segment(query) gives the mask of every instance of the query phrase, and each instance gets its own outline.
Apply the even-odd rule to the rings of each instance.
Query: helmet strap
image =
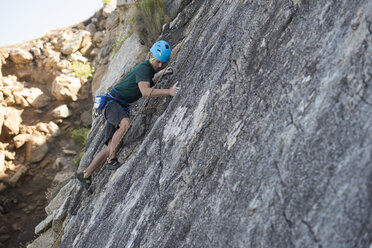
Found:
[[[151,66],[155,58],[153,57],[154,58],[150,58],[149,63],[150,61]]]

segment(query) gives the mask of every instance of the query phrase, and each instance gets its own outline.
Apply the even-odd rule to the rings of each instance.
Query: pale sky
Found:
[[[73,25],[85,20],[90,17],[103,6],[103,0],[0,0],[0,47],[3,46],[21,43],[36,38],[40,38],[50,31],[59,28]]]

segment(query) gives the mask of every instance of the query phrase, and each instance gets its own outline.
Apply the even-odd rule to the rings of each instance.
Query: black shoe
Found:
[[[110,160],[107,166],[107,169],[110,170],[115,170],[119,168],[122,164],[119,162],[117,158],[114,158]]]
[[[76,176],[77,178],[84,187],[86,189],[88,189],[91,184],[91,176],[87,177],[84,176],[84,172],[79,172],[81,173],[77,173]]]

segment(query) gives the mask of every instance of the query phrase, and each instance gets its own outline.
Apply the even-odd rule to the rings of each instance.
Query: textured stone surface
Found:
[[[28,141],[28,155],[30,159],[29,161],[32,163],[40,162],[45,156],[48,152],[49,148],[47,142],[46,137],[42,135],[30,135]]]
[[[104,4],[104,6],[102,10],[102,15],[107,18],[116,8],[117,0],[111,0],[106,4]]]
[[[66,118],[70,116],[71,116],[72,113],[66,104],[59,106],[51,111],[50,114],[52,117],[57,119],[60,118]]]
[[[32,54],[28,51],[24,49],[18,48],[14,48],[13,50],[12,48],[9,54],[10,59],[15,63],[20,63],[18,64],[27,63],[32,60],[33,60],[33,58]]]
[[[172,79],[166,78],[160,83],[160,87],[168,87],[181,80],[181,91],[173,98],[151,99],[145,109],[135,120],[125,139],[119,158],[125,164],[114,173],[103,169],[95,173],[92,188],[95,192],[90,195],[77,186],[71,195],[71,205],[65,223],[60,247],[346,247],[369,247],[372,242],[372,157],[372,122],[371,65],[372,2],[367,0],[355,1],[227,1],[191,1],[165,31],[162,38],[168,40],[174,48],[173,59],[175,71]],[[102,115],[94,120],[87,144],[87,150],[80,164],[80,169],[86,167],[102,146],[104,121]],[[106,78],[115,78],[115,72],[109,70]]]
[[[19,128],[22,120],[20,114],[20,112],[15,109],[14,109],[10,107],[6,107],[8,108],[4,108],[5,115],[3,125],[3,130],[6,136],[13,136],[18,134],[19,132]]]
[[[55,240],[57,239],[58,235],[51,229],[48,230],[36,239],[30,244],[26,247],[28,248],[32,248],[49,247],[53,247],[54,243],[55,245]]]
[[[97,95],[101,94],[107,91],[111,86],[119,81],[122,75],[128,73],[136,64],[139,59],[144,57],[144,46],[140,42],[139,38],[134,34],[126,39],[121,47],[117,53],[113,58],[107,70],[107,72],[100,81],[100,84],[98,90],[94,85],[95,82],[93,80],[93,91]]]
[[[58,44],[62,53],[66,55],[69,55],[75,52],[81,48],[85,44],[81,44],[87,39],[85,38],[90,37],[90,33],[88,31],[82,30],[84,31],[79,31],[74,33],[70,32],[71,33],[67,32],[63,33],[62,37],[59,41]]]
[[[26,98],[26,100],[30,103],[32,107],[37,108],[41,108],[47,105],[51,102],[51,98],[40,90],[39,88],[31,88],[27,91],[29,91],[29,95]]]
[[[2,129],[4,121],[4,109],[1,105],[0,108],[0,136],[2,133]]]
[[[79,79],[74,77],[62,75],[63,76],[56,77],[53,83],[51,92],[54,97],[58,100],[63,101],[75,101],[79,98],[77,97],[80,87],[81,89],[81,84]]]
[[[14,141],[15,146],[17,149],[21,147],[27,142],[29,138],[29,134],[20,134],[18,135],[13,138],[13,143]]]

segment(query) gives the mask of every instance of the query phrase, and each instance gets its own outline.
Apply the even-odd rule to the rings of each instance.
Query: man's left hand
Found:
[[[170,74],[173,74],[173,68],[172,67],[168,67],[164,69],[163,76]]]

